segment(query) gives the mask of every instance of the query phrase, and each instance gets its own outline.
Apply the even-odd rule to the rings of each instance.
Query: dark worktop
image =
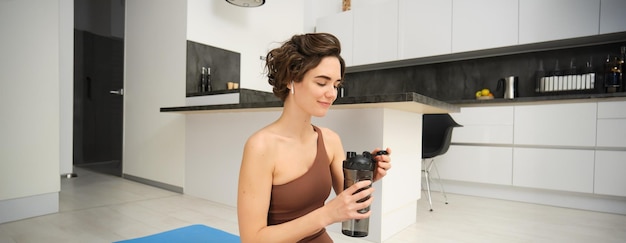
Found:
[[[454,105],[412,92],[406,93],[360,96],[355,96],[338,98],[334,103],[332,107],[337,109],[346,108],[389,108],[414,112],[423,113],[444,113],[459,112],[460,108]],[[190,106],[168,107],[164,107],[159,110],[162,112],[190,112],[213,111],[242,111],[268,109],[273,110],[277,110],[283,106],[283,102],[275,98],[273,100],[260,100],[256,98],[250,99],[245,96],[260,96],[267,99],[266,94],[272,94],[267,92],[256,91],[248,94],[241,93],[240,103],[236,104],[206,105]]]
[[[463,106],[468,105],[507,105],[541,103],[563,103],[592,101],[615,100],[626,100],[626,92],[617,92],[615,93],[604,93],[582,94],[549,95],[529,97],[521,97],[513,99],[509,99],[497,98],[489,100],[479,100],[475,99],[469,100],[451,100],[446,102],[451,104]]]
[[[479,106],[502,105],[530,104],[539,103],[555,103],[590,102],[604,100],[626,100],[626,92],[608,93],[579,94],[552,95],[528,97],[521,97],[513,99],[507,99],[497,98],[489,100],[483,100],[471,99],[442,101],[420,94],[412,92],[387,94],[360,96],[352,96],[339,98],[333,103],[332,109],[351,108],[371,108],[382,107],[421,113],[450,113],[459,112],[461,106]],[[262,91],[245,89],[237,89],[239,90],[219,91],[208,94],[213,95],[232,93],[240,93],[240,103],[236,104],[206,105],[167,107],[160,108],[160,112],[207,112],[230,111],[246,111],[279,110],[283,107],[283,103],[271,93]]]

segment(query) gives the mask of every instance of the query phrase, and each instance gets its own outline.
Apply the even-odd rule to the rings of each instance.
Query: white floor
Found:
[[[139,237],[193,224],[203,224],[237,234],[236,209],[200,199],[163,190],[124,179],[83,170],[75,169],[79,177],[71,179],[61,179],[60,213],[0,224],[0,243],[61,242],[110,242]],[[448,206],[443,204],[439,193],[434,193],[434,212],[429,212],[426,197],[418,203],[418,222],[384,242],[386,243],[429,242],[592,242],[596,243],[617,242],[626,242],[626,216],[560,208],[530,204],[450,194]],[[358,239],[331,232],[331,237],[337,242],[365,242]]]

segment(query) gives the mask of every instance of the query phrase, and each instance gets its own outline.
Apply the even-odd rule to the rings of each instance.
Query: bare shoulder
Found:
[[[318,127],[321,131],[324,139],[324,143],[327,149],[327,150],[330,154],[334,154],[338,152],[343,154],[343,147],[340,136],[335,132],[332,130],[328,128],[322,127]]]
[[[325,142],[327,141],[330,142],[340,142],[340,138],[338,134],[332,130],[328,128],[324,127],[318,127],[321,131],[323,135]]]
[[[275,144],[276,136],[272,133],[266,128],[264,128],[254,133],[248,138],[244,147],[244,155],[258,156],[263,155],[267,156],[269,151],[273,151],[272,146]]]

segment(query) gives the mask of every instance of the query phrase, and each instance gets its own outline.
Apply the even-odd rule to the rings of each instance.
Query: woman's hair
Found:
[[[269,84],[273,86],[273,93],[284,102],[289,92],[288,85],[292,82],[301,82],[306,72],[318,66],[322,59],[326,57],[336,57],[340,61],[341,69],[341,80],[343,80],[345,72],[345,63],[342,57],[340,56],[341,48],[339,40],[331,34],[325,33],[308,33],[310,34],[295,35],[290,39],[277,48],[272,50],[267,54],[265,66]]]

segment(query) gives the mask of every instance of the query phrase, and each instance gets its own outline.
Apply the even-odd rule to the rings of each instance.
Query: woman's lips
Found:
[[[328,108],[331,106],[332,102],[325,102],[319,101],[319,102],[323,107]]]

